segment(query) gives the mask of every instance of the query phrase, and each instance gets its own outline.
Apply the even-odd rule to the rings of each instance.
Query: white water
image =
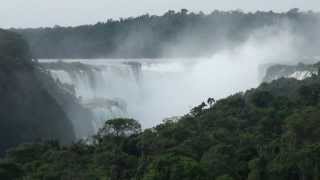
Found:
[[[63,83],[72,84],[75,86],[76,95],[84,101],[89,101],[93,99],[120,99],[127,105],[126,112],[116,107],[112,106],[108,107],[107,111],[105,107],[95,107],[93,109],[98,119],[93,120],[93,124],[97,130],[106,119],[117,117],[131,117],[140,121],[144,128],[153,126],[160,123],[164,119],[169,117],[182,115],[188,113],[190,109],[204,101],[209,97],[213,97],[217,99],[251,88],[256,87],[259,83],[258,75],[259,63],[249,63],[242,61],[236,61],[229,57],[219,56],[220,57],[184,60],[178,59],[156,60],[141,59],[121,60],[100,59],[94,60],[61,60],[65,62],[79,62],[90,65],[98,69],[91,73],[80,71],[76,72],[69,72],[62,70],[50,70],[53,77]],[[124,62],[137,62],[141,64],[138,74],[133,67]],[[50,60],[52,63],[57,60]],[[41,60],[44,61],[48,62],[49,60]]]
[[[302,80],[312,76],[313,74],[317,74],[317,72],[303,71],[297,71],[292,74],[287,77],[290,78],[294,78],[298,80]]]

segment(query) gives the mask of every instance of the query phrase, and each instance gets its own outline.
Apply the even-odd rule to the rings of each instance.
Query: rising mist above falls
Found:
[[[182,115],[186,113],[193,107],[210,97],[218,99],[252,88],[257,87],[262,81],[266,70],[270,65],[280,63],[289,64],[293,64],[302,60],[305,62],[313,62],[317,61],[317,57],[306,59],[300,58],[300,53],[297,46],[302,40],[293,34],[291,29],[285,24],[282,29],[273,26],[260,29],[253,33],[247,41],[237,48],[219,51],[210,57],[196,58],[147,59],[63,59],[60,63],[58,59],[44,60],[39,60],[49,72],[52,77],[62,84],[79,98],[82,104],[86,107],[93,110],[96,117],[92,123],[96,131],[102,126],[103,122],[109,119],[117,117],[131,117],[140,121],[144,127],[151,127],[160,123],[163,119]]]

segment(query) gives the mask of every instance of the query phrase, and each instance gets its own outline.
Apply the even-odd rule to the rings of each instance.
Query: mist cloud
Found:
[[[149,66],[149,70],[153,73],[148,73],[148,68],[145,68],[144,73],[143,87],[144,100],[137,105],[132,113],[136,118],[141,120],[143,125],[147,127],[151,127],[167,117],[186,114],[193,107],[210,97],[218,99],[223,98],[236,93],[257,87],[261,82],[264,72],[261,68],[267,65],[281,63],[291,64],[299,62],[300,52],[299,47],[305,43],[304,39],[294,34],[290,24],[283,23],[277,26],[272,26],[261,28],[254,32],[246,42],[235,48],[223,50],[214,54],[210,57],[193,59],[192,60],[184,59],[167,60],[167,64]],[[157,70],[158,76],[154,75]]]

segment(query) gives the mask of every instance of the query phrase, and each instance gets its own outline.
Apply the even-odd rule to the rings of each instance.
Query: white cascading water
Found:
[[[259,82],[257,77],[258,71],[258,65],[233,61],[223,56],[219,56],[220,61],[216,61],[215,58],[192,59],[186,60],[178,59],[156,60],[158,59],[122,60],[109,60],[105,59],[97,60],[63,60],[63,65],[53,68],[48,68],[53,78],[63,83],[68,84],[73,86],[75,95],[81,99],[82,104],[90,109],[94,112],[95,118],[91,122],[96,131],[100,128],[106,120],[119,117],[128,117],[138,119],[144,128],[148,128],[160,123],[163,119],[185,114],[193,107],[210,97],[218,99],[239,91],[256,86]],[[39,62],[53,62],[57,63],[58,60],[43,60]],[[247,73],[247,68],[252,69],[250,74]],[[79,62],[87,67],[79,66]],[[71,66],[66,68],[66,63]]]
[[[155,59],[113,60],[108,59],[92,60],[63,60],[62,65],[48,69],[54,79],[63,83],[73,86],[72,91],[81,101],[83,105],[91,110],[95,117],[91,121],[95,131],[102,127],[106,120],[121,117],[125,117],[137,119],[145,129],[160,123],[163,119],[173,117],[180,116],[186,113],[193,107],[204,101],[209,97],[219,99],[235,93],[256,87],[260,83],[264,72],[260,72],[259,68],[266,62],[258,56],[253,57],[245,55],[237,54],[233,56],[221,54],[211,58],[193,59],[189,60],[175,59],[159,60]],[[290,76],[298,79],[302,79],[312,75],[308,72],[296,72]],[[41,63],[54,63],[59,64],[57,60],[42,60]]]
[[[291,33],[290,29],[274,27],[266,27],[254,33],[247,41],[237,48],[223,50],[215,53],[212,57],[208,57],[192,59],[129,59],[123,60],[117,59],[63,60],[63,62],[70,63],[74,62],[89,65],[91,68],[76,70],[79,64],[73,64],[74,68],[67,69],[59,68],[48,69],[54,78],[65,83],[74,85],[74,92],[76,96],[81,97],[83,103],[94,111],[97,118],[92,121],[97,130],[104,121],[110,118],[122,116],[138,119],[144,128],[148,128],[160,123],[163,119],[182,115],[188,113],[190,109],[210,97],[217,99],[252,88],[257,87],[265,74],[259,70],[267,64],[294,64],[299,62],[300,55],[296,45],[296,39]],[[56,62],[59,60],[40,60],[40,62]],[[293,76],[306,76],[305,72]],[[265,67],[262,71],[266,71]]]
[[[126,102],[136,102],[139,98],[138,94],[140,91],[139,82],[139,68],[134,64],[127,64],[123,63],[117,64],[108,64],[92,66],[89,65],[84,68],[77,67],[77,65],[69,64],[70,68],[64,68],[68,63],[57,62],[61,67],[59,70],[57,67],[48,69],[53,78],[63,84],[71,85],[74,89],[74,93],[85,107],[91,109],[95,117],[92,121],[92,125],[96,132],[101,128],[106,120],[114,118],[124,117],[128,117],[127,107]]]

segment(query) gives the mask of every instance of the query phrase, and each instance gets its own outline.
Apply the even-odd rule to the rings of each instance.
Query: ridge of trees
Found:
[[[74,27],[65,27],[57,26],[49,28],[10,29],[21,34],[26,38],[31,46],[32,53],[38,58],[151,58],[174,57],[190,57],[209,56],[225,48],[232,48],[237,46],[246,41],[253,32],[268,26],[276,26],[280,29],[285,28],[281,25],[289,25],[295,35],[305,38],[308,43],[304,51],[308,54],[318,53],[317,48],[320,44],[318,38],[313,38],[318,35],[320,24],[320,13],[310,11],[306,12],[302,12],[297,9],[293,9],[287,12],[281,13],[277,13],[272,11],[266,12],[258,11],[254,13],[250,12],[246,13],[239,10],[233,11],[220,11],[216,10],[209,14],[188,12],[190,11],[183,9],[177,12],[171,10],[160,16],[147,14],[136,17],[122,18],[118,20],[109,19],[105,22],[99,22],[93,25],[86,25]]]

